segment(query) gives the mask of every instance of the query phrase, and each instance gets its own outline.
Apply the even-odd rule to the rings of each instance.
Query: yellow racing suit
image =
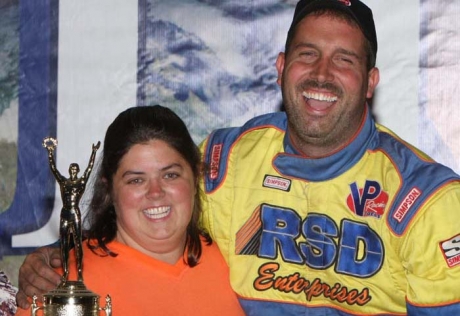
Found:
[[[450,169],[433,161],[423,153],[400,139],[387,129],[375,123],[368,108],[358,133],[344,148],[326,158],[310,159],[296,150],[290,141],[285,113],[281,112],[256,117],[241,127],[220,129],[212,133],[202,145],[203,156],[208,168],[203,185],[205,193],[203,223],[220,248],[230,268],[231,285],[238,295],[247,315],[273,316],[302,315],[460,315],[460,178]]]

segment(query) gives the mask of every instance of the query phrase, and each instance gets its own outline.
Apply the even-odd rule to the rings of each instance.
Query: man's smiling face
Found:
[[[378,82],[379,76],[377,67],[367,71],[366,64],[365,38],[359,27],[341,17],[337,17],[329,13],[320,15],[310,15],[304,18],[296,27],[296,31],[287,53],[280,53],[277,60],[278,82],[281,86],[286,110],[288,115],[289,129],[291,139],[296,147],[308,156],[318,157],[327,155],[345,146],[357,131],[362,121],[365,108],[366,98],[372,97],[374,89]]]

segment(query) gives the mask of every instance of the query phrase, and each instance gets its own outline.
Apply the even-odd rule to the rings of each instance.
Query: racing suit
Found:
[[[220,248],[230,268],[231,283],[248,315],[460,315],[460,178],[450,169],[433,161],[423,153],[400,139],[387,129],[375,123],[368,108],[358,133],[344,148],[329,156],[318,159],[310,159],[296,150],[290,140],[285,113],[281,112],[256,117],[241,127],[220,129],[212,133],[202,145],[204,159],[209,169],[205,176],[203,186],[205,193],[203,223]]]

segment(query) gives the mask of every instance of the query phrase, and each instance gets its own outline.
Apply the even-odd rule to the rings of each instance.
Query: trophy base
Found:
[[[45,305],[61,305],[65,304],[78,305],[93,306],[93,305],[97,307],[98,303],[99,296],[87,289],[83,282],[77,281],[68,281],[61,284],[56,289],[49,292],[43,295]]]
[[[99,316],[99,311],[104,310],[107,315],[111,315],[111,301],[109,295],[106,299],[106,308],[99,308],[99,296],[86,288],[82,281],[68,281],[61,284],[55,289],[43,295],[43,306],[39,308],[35,305],[35,300],[34,300],[32,316],[36,314],[34,310],[43,309],[43,315],[64,316]]]

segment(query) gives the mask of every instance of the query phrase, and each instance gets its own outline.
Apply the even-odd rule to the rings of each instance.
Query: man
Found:
[[[230,267],[231,283],[248,315],[460,315],[460,248],[460,178],[449,169],[436,163],[373,121],[366,99],[371,98],[379,80],[379,72],[375,65],[377,42],[371,10],[358,0],[302,0],[297,5],[286,43],[285,53],[280,53],[276,63],[286,112],[265,115],[251,120],[242,127],[218,130],[212,133],[203,145],[204,158],[211,168],[203,183],[206,195],[203,222],[220,248]],[[43,263],[50,260],[47,247],[28,258],[22,268],[20,289],[29,294],[47,282],[31,271],[35,267],[45,274],[50,273]]]

